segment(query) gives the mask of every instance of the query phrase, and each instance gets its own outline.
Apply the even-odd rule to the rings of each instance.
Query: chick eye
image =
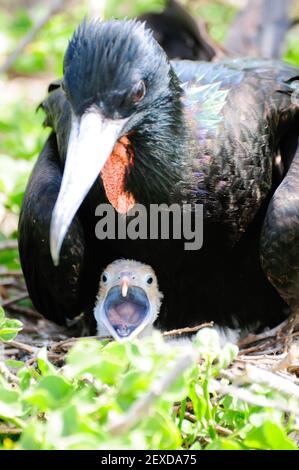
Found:
[[[106,273],[103,273],[102,276],[102,282],[105,283],[108,281],[108,278]]]
[[[137,103],[141,101],[145,95],[146,91],[146,89],[145,84],[143,80],[141,80],[133,87],[132,94],[132,98],[135,103]]]
[[[151,285],[153,282],[153,277],[151,276],[149,276],[146,281],[147,283],[147,284]]]

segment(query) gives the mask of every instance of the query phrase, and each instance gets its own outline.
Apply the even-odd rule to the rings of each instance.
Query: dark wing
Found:
[[[199,202],[204,202],[206,209],[206,217],[221,223],[227,227],[231,243],[235,243],[246,229],[267,197],[279,182],[273,176],[273,165],[276,156],[280,152],[285,172],[294,153],[294,146],[290,140],[297,141],[298,131],[296,124],[299,112],[299,105],[293,103],[292,95],[297,83],[294,79],[298,74],[298,69],[278,61],[233,60],[211,64],[184,62],[176,62],[174,66],[184,85],[185,92],[184,101],[187,117],[193,129],[193,136],[199,149],[194,158],[194,169],[196,177],[195,191]]]

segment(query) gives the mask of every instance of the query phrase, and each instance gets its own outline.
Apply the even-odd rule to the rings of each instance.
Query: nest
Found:
[[[2,305],[8,317],[18,318],[23,324],[23,328],[15,340],[8,342],[4,344],[4,353],[6,358],[21,360],[30,365],[35,364],[37,352],[43,347],[47,347],[49,359],[58,366],[63,365],[66,353],[81,336],[83,320],[79,317],[67,327],[61,327],[43,318],[35,309],[30,306],[29,298],[21,271],[9,271],[3,268],[0,272],[0,295],[2,299]],[[239,341],[239,355],[227,373],[230,380],[244,381],[244,377],[254,367],[284,379],[293,384],[299,384],[299,319],[294,317],[276,327],[257,335],[251,334]],[[185,328],[164,332],[164,337],[180,337],[192,334],[205,327],[213,327],[213,322],[201,324],[191,328]],[[91,338],[106,339],[112,339],[109,337],[94,336]]]

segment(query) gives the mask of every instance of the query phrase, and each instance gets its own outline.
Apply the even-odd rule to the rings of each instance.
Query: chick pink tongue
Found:
[[[105,164],[101,172],[101,175],[106,194],[109,201],[117,211],[122,214],[126,214],[136,203],[134,196],[130,192],[124,191],[126,170],[133,164],[133,153],[131,148],[129,139],[124,135],[116,144],[109,158]]]

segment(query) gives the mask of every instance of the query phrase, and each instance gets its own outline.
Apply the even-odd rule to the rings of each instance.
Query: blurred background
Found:
[[[165,0],[51,0],[0,0],[0,270],[20,270],[16,246],[18,216],[26,182],[33,165],[49,131],[42,127],[43,113],[35,110],[47,92],[47,87],[50,81],[61,76],[63,55],[70,37],[77,24],[86,16],[98,15],[106,19],[111,18],[133,17],[151,12],[161,13],[165,8]],[[238,49],[240,45],[240,31],[232,31],[234,21],[246,6],[250,14],[245,23],[242,28],[248,31],[255,20],[250,15],[259,14],[256,8],[257,0],[177,0],[193,16],[207,42],[219,52],[219,56],[231,53],[230,48]],[[294,0],[289,11],[289,22],[283,42],[283,58],[289,62],[299,65],[299,0]],[[252,51],[248,43],[248,55],[255,54],[254,47]],[[242,49],[234,53],[242,53]]]

